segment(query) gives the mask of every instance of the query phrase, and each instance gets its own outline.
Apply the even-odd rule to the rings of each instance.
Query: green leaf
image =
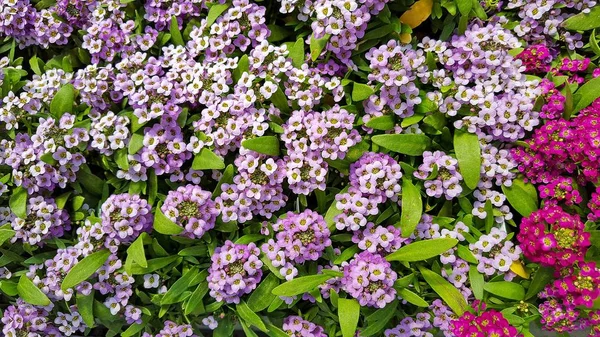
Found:
[[[290,47],[289,56],[292,61],[292,65],[296,68],[300,68],[304,62],[305,61],[304,40],[302,37],[299,37],[291,48]]]
[[[471,285],[471,288],[476,299],[481,300],[483,299],[484,293],[484,278],[482,274],[478,271],[476,266],[471,265],[469,271],[469,281]]]
[[[12,212],[18,217],[22,219],[27,219],[27,200],[28,194],[26,189],[21,186],[14,188],[13,192],[9,200],[9,205]]]
[[[171,19],[170,29],[171,39],[174,45],[184,46],[185,44],[181,31],[180,31],[178,22],[176,16],[172,16]]]
[[[164,215],[160,208],[161,207],[156,207],[155,212],[154,223],[153,225],[155,230],[159,233],[167,235],[175,235],[180,234],[183,230],[183,228],[179,226],[172,221]]]
[[[501,281],[497,282],[489,282],[483,285],[484,290],[494,295],[509,299],[516,300],[523,300],[525,296],[525,291],[524,287],[519,284],[511,282],[505,281]]]
[[[267,326],[269,330],[269,332],[267,332],[267,335],[271,337],[289,337],[289,335],[285,332],[279,328],[271,324],[268,324]]]
[[[120,169],[124,171],[128,171],[129,169],[128,150],[123,148],[118,150],[114,153],[114,156],[115,162],[119,168]]]
[[[142,319],[142,323],[138,324],[133,324],[122,333],[121,332],[121,337],[131,337],[141,332],[150,321],[153,317],[149,315],[143,315]]]
[[[233,75],[234,83],[237,83],[238,81],[241,77],[243,73],[247,73],[249,70],[249,60],[248,56],[245,54],[239,59],[237,68],[233,71]]]
[[[401,220],[400,225],[403,237],[408,237],[413,234],[421,218],[423,210],[423,204],[419,188],[416,187],[409,178],[405,177],[402,180]]]
[[[144,136],[136,133],[134,133],[131,138],[128,145],[128,151],[130,155],[136,154],[138,151],[142,149],[144,145],[143,144]]]
[[[425,300],[415,293],[406,288],[402,288],[402,289],[397,290],[399,296],[408,302],[416,306],[425,308],[429,306],[429,305]]]
[[[258,337],[258,335],[249,327],[245,321],[243,319],[239,322],[246,337]]]
[[[395,125],[395,119],[393,115],[382,115],[384,116],[375,117],[369,120],[365,125],[365,126],[378,130],[383,130],[385,131],[393,129]]]
[[[326,46],[331,36],[330,34],[325,34],[322,38],[316,39],[312,36],[311,35],[310,42],[310,49],[311,57],[312,61],[316,61],[321,54],[323,50]]]
[[[232,164],[229,164],[225,169],[214,191],[213,190],[212,198],[215,198],[219,196],[222,192],[222,191],[221,187],[223,183],[231,183],[233,180],[234,168]]]
[[[12,238],[16,233],[14,230],[10,229],[0,229],[0,246],[6,241]]]
[[[334,218],[338,215],[342,213],[342,211],[337,208],[335,198],[334,199],[327,211],[324,218],[329,229],[331,230],[335,228],[335,223]],[[348,188],[349,187],[346,187],[339,192],[340,194],[345,193],[347,192]]]
[[[579,88],[575,93],[579,98],[572,112],[574,114],[587,107],[600,97],[600,77],[598,77],[590,80]],[[595,8],[600,8],[599,6]]]
[[[501,186],[502,190],[511,206],[520,214],[525,217],[529,216],[530,214],[538,209],[538,198],[535,186],[529,183],[525,183],[522,178],[517,178],[512,181],[512,186],[508,187],[504,185]]]
[[[279,146],[279,141],[278,137],[274,136],[263,136],[261,137],[253,138],[242,141],[242,146],[247,149],[260,153],[272,156],[278,156],[280,151]]]
[[[472,4],[472,0],[456,0],[456,4],[459,10],[462,15],[468,16],[472,8],[473,2]]]
[[[372,95],[375,91],[371,86],[364,84],[356,82],[354,82],[352,93],[352,100],[355,101],[361,101],[366,99]]]
[[[214,4],[210,7],[206,20],[206,26],[209,27],[213,24],[222,13],[229,8],[230,4],[224,3],[226,4]]]
[[[264,332],[268,331],[268,330],[264,323],[258,315],[252,310],[248,306],[244,301],[240,301],[240,303],[236,306],[236,310],[240,318],[250,325],[255,327]]]
[[[342,335],[344,337],[352,337],[355,335],[357,327],[360,314],[360,310],[361,306],[356,299],[349,299],[340,298],[338,301],[338,314]]]
[[[279,279],[274,275],[270,273],[267,277],[262,280],[257,288],[253,291],[248,300],[247,304],[250,309],[255,312],[259,312],[267,308],[272,302],[276,297],[276,296],[272,294],[273,289],[279,285]]]
[[[595,54],[598,56],[600,56],[600,47],[598,44],[596,33],[596,29],[594,29],[594,30],[590,35],[590,46]]]
[[[464,260],[470,263],[477,264],[478,264],[478,260],[473,254],[470,249],[465,246],[461,245],[457,245],[457,255]]]
[[[61,285],[61,289],[65,291],[79,284],[84,281],[90,277],[104,264],[111,254],[110,250],[104,249],[97,252],[91,254],[86,257],[77,263],[68,273],[65,277]]]
[[[196,289],[188,299],[185,305],[184,315],[188,315],[197,311],[204,310],[204,305],[202,300],[208,291],[209,291],[207,282],[201,282]]]
[[[155,271],[163,268],[182,258],[174,255],[175,256],[170,256],[151,259],[147,261],[148,265],[147,269],[139,266],[134,265],[131,269],[132,275],[141,275],[151,273]]]
[[[34,55],[29,61],[30,66],[34,73],[38,75],[42,75],[42,71],[39,64],[40,59],[36,56]]]
[[[318,274],[320,275],[313,275],[296,278],[286,282],[274,288],[272,292],[274,295],[281,296],[287,296],[289,297],[309,292],[317,288],[317,287],[333,277],[332,275]]]
[[[73,111],[73,107],[75,96],[75,87],[71,84],[66,84],[59,90],[52,100],[50,104],[50,111],[55,117],[59,118],[65,113]]]
[[[425,260],[439,255],[447,251],[457,245],[458,240],[451,238],[438,238],[436,239],[424,240],[411,243],[386,256],[386,261],[394,261],[413,262]]]
[[[29,304],[40,306],[47,306],[51,303],[49,299],[26,275],[21,275],[21,276],[17,285],[17,290],[19,297]]]
[[[275,107],[279,109],[284,112],[289,112],[290,110],[289,103],[287,97],[283,92],[279,86],[277,86],[277,90],[275,91],[271,97],[271,101]]]
[[[544,289],[544,287],[554,279],[554,268],[546,267],[540,267],[535,273],[531,282],[528,288],[525,297],[525,301],[537,295],[540,291]]]
[[[197,170],[203,170],[214,169],[219,170],[225,168],[225,164],[223,159],[207,148],[203,148],[199,154],[196,154],[192,163],[192,169]]]
[[[148,234],[143,233],[128,247],[127,252],[127,259],[137,263],[140,267],[147,268],[148,266],[143,245],[144,238]]]
[[[377,135],[372,137],[372,142],[391,151],[412,156],[418,156],[422,155],[424,151],[428,149],[431,144],[431,140],[426,136],[422,134],[388,134],[384,135]]]
[[[368,324],[366,328],[360,331],[360,337],[367,337],[375,335],[385,328],[390,320],[394,317],[398,303],[398,301],[394,301],[388,304],[383,308],[379,309],[372,314],[367,317],[366,320]]]
[[[190,285],[190,284],[199,273],[197,268],[192,268],[183,273],[181,277],[177,279],[165,294],[162,298],[160,303],[161,305],[172,304],[180,302],[181,297],[180,296]]]
[[[596,6],[591,9],[589,13],[580,13],[571,17],[564,21],[561,25],[568,30],[573,30],[582,31],[591,30],[600,27],[600,6]]]
[[[92,173],[87,171],[81,168],[78,172],[78,177],[77,181],[89,192],[97,196],[101,196],[103,191],[104,181]]]
[[[567,120],[570,119],[571,115],[572,115],[574,102],[573,101],[573,95],[569,85],[565,85],[563,90],[564,90],[565,101],[564,104],[563,118]]]
[[[454,145],[460,171],[466,185],[471,189],[475,189],[480,179],[481,165],[481,152],[479,140],[477,135],[457,129],[454,135]]]
[[[458,289],[448,282],[448,281],[438,274],[424,267],[418,267],[424,279],[449,307],[453,310],[456,315],[461,316],[465,311],[469,310],[469,307],[463,296]]]
[[[77,309],[83,320],[88,327],[94,327],[95,323],[93,311],[94,295],[94,290],[90,294],[86,295],[81,294],[77,292],[76,299]]]

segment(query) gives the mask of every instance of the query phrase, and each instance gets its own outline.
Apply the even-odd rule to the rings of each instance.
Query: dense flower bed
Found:
[[[600,337],[600,69],[596,65],[600,52],[595,28],[600,27],[600,7],[592,0],[334,0],[296,1],[202,0],[0,0],[0,312],[2,336],[116,336],[133,337],[265,335],[273,337],[530,336],[533,324],[558,334],[581,330]]]

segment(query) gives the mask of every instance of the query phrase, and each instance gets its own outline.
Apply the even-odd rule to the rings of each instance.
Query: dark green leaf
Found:
[[[177,256],[166,256],[168,257],[163,257],[147,260],[148,266],[147,268],[143,268],[139,266],[134,265],[131,269],[132,275],[141,275],[151,273],[155,271],[163,268],[182,258]]]
[[[243,300],[236,306],[236,310],[240,318],[250,325],[255,327],[264,332],[268,331],[264,323],[258,315],[251,309],[248,306]]]
[[[47,306],[51,303],[48,297],[25,275],[22,275],[19,280],[17,287],[18,294],[21,299],[30,304],[40,306]]]
[[[16,233],[14,230],[10,229],[6,229],[2,228],[4,229],[0,229],[0,246],[6,241],[12,238]]]
[[[456,129],[454,136],[454,145],[460,171],[466,185],[471,189],[475,189],[480,179],[481,165],[481,151],[478,136],[475,134]]]
[[[180,31],[178,22],[176,16],[172,16],[171,19],[170,29],[171,39],[174,45],[184,46],[185,44],[181,31]]]
[[[401,207],[402,205],[400,226],[403,237],[408,237],[413,234],[421,218],[423,210],[423,204],[419,189],[412,182],[410,178],[404,177],[402,180],[402,196]]]
[[[190,286],[190,284],[198,274],[198,268],[192,268],[183,273],[183,274],[169,289],[164,295],[160,303],[161,305],[172,304],[177,303],[181,301],[180,295]]]
[[[92,173],[87,171],[81,168],[78,172],[78,182],[89,192],[97,196],[101,196],[103,191],[104,181]]]
[[[431,287],[452,310],[460,317],[465,311],[469,310],[469,307],[461,292],[440,275],[424,267],[419,267],[420,272],[425,280]]]
[[[95,325],[93,309],[94,297],[94,290],[90,294],[86,295],[80,294],[82,293],[77,293],[76,298],[77,309],[83,320],[87,326],[91,328]]]
[[[279,141],[278,137],[274,136],[263,136],[261,137],[253,138],[242,141],[242,146],[247,149],[260,153],[272,156],[278,156],[280,151],[279,146]]]
[[[258,287],[253,291],[248,300],[248,306],[251,310],[255,312],[259,312],[267,308],[272,302],[276,297],[276,296],[272,294],[273,289],[279,285],[279,279],[274,275],[270,273],[266,278],[262,280]]]
[[[572,112],[574,114],[587,107],[597,99],[600,97],[600,77],[597,77],[590,80],[580,87],[576,92],[576,94],[579,98]],[[595,7],[600,9],[600,6]]]
[[[237,83],[238,81],[241,77],[243,73],[247,73],[249,70],[249,60],[248,56],[245,54],[239,59],[237,68],[233,71],[233,75],[234,83]]]
[[[395,261],[412,262],[425,260],[439,255],[447,251],[457,245],[458,240],[451,238],[436,238],[438,239],[423,240],[414,242],[402,247],[396,251],[390,254],[386,258],[387,261]]]
[[[418,156],[422,155],[424,151],[428,149],[431,144],[431,140],[426,136],[422,134],[388,134],[384,135],[377,135],[372,137],[373,143],[395,152],[412,156]]]
[[[367,328],[360,330],[360,337],[367,337],[375,335],[384,329],[395,314],[398,303],[398,301],[394,301],[388,304],[383,308],[379,309],[370,315],[366,319],[368,323]]]
[[[549,267],[540,267],[535,273],[531,282],[528,288],[525,297],[525,301],[537,295],[540,291],[544,289],[545,286],[553,280],[554,269]]]
[[[110,250],[104,249],[97,252],[91,254],[86,257],[77,263],[68,273],[65,277],[61,285],[61,289],[64,291],[77,285],[86,280],[91,276],[104,264],[111,254]]]
[[[456,4],[459,10],[462,15],[468,16],[472,8],[473,2],[472,4],[472,0],[456,0]]]

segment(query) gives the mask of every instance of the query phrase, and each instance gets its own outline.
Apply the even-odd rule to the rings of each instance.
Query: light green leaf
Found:
[[[502,184],[502,190],[510,204],[519,214],[526,217],[538,209],[538,198],[535,186],[529,183],[525,183],[522,178],[513,179],[512,186],[508,187]]]
[[[215,198],[220,195],[222,191],[221,187],[223,183],[231,183],[233,180],[234,168],[232,164],[229,164],[225,169],[218,183],[213,192],[212,197]]]
[[[92,290],[91,294],[85,295],[77,293],[76,298],[77,309],[83,320],[88,327],[94,327],[95,323],[93,311],[94,295],[94,291]]]
[[[321,38],[317,39],[314,38],[314,36],[311,36],[310,41],[310,47],[311,57],[312,61],[316,61],[321,54],[323,50],[326,46],[331,36],[330,34],[327,34]]]
[[[65,277],[61,285],[61,289],[64,291],[77,285],[86,280],[90,277],[104,264],[111,254],[110,250],[104,249],[97,252],[91,254],[86,257],[77,263],[68,273]]]
[[[462,15],[468,16],[472,8],[473,2],[472,4],[472,0],[455,0],[456,2],[456,4],[459,10]]]
[[[248,307],[254,312],[259,312],[267,308],[272,302],[276,297],[272,292],[279,284],[279,279],[274,275],[271,272],[266,278],[262,280],[258,287],[253,291],[248,300]]]
[[[302,37],[299,37],[289,51],[289,57],[290,57],[292,61],[292,65],[296,68],[300,68],[304,62],[305,61],[304,40]]]
[[[359,82],[354,82],[352,93],[352,100],[355,101],[361,101],[366,99],[370,97],[375,91],[372,87],[366,84],[358,83]]]
[[[460,171],[466,185],[471,189],[475,189],[480,179],[481,171],[481,151],[478,136],[475,134],[456,129],[454,135],[454,145]]]
[[[230,4],[226,3],[224,4],[214,4],[210,7],[206,20],[206,26],[209,27],[213,24],[222,13],[229,8]]]
[[[148,235],[146,233],[142,233],[127,249],[127,259],[137,263],[140,267],[147,268],[148,266],[144,249],[144,237]]]
[[[249,70],[249,60],[248,56],[245,54],[239,59],[237,68],[233,71],[233,75],[234,83],[237,83],[241,77],[243,73],[247,73]]]
[[[580,13],[569,18],[560,25],[568,30],[573,30],[582,31],[591,30],[600,27],[600,6],[594,6],[590,11],[590,13]]]
[[[75,96],[75,87],[71,84],[66,84],[59,90],[52,100],[50,104],[50,111],[55,117],[59,118],[65,113],[69,113],[73,111],[73,107]]]
[[[225,164],[223,159],[207,148],[203,148],[199,154],[196,154],[192,163],[192,169],[197,170],[203,170],[214,169],[219,170],[225,168]]]
[[[580,87],[575,93],[579,98],[572,112],[574,114],[587,107],[600,97],[600,77],[597,77],[590,80]],[[596,7],[600,9],[600,6]]]
[[[332,230],[335,228],[335,223],[334,218],[338,215],[342,213],[342,211],[337,208],[335,198],[334,199],[327,211],[324,218],[329,229]],[[339,193],[347,193],[348,187],[343,188]]]
[[[511,282],[505,281],[500,281],[498,282],[491,282],[485,283],[483,287],[485,291],[498,296],[509,299],[516,300],[523,300],[525,296],[525,291],[524,287],[519,284]]]
[[[9,200],[9,205],[12,212],[18,217],[22,219],[27,219],[27,205],[28,199],[27,201],[28,194],[26,189],[21,186],[14,188],[13,192]]]
[[[484,282],[484,278],[482,274],[478,272],[477,267],[472,265],[471,264],[469,271],[469,281],[471,285],[471,288],[476,299],[481,300],[483,299],[484,293],[484,288],[483,290]]]
[[[313,275],[296,278],[286,282],[274,288],[272,292],[274,295],[281,296],[287,296],[289,297],[306,293],[311,291],[315,289],[333,277],[330,275],[320,274],[318,275]]]
[[[160,207],[156,207],[155,212],[154,223],[153,225],[155,230],[159,233],[167,235],[175,235],[180,234],[184,229],[173,222],[173,221],[165,216],[161,210]]]
[[[425,260],[439,255],[447,251],[457,245],[458,240],[451,238],[436,238],[438,239],[423,240],[414,242],[402,247],[396,251],[390,254],[386,258],[387,261],[395,261],[412,262]]]
[[[268,331],[264,323],[260,317],[251,309],[248,306],[244,301],[240,301],[240,303],[236,306],[236,310],[240,318],[250,325],[255,327],[264,332]]]
[[[164,295],[161,300],[160,304],[164,305],[177,303],[182,301],[180,295],[189,287],[191,282],[198,276],[198,268],[192,268],[183,273],[181,277],[177,279],[169,289]]]
[[[343,337],[352,337],[355,335],[357,327],[360,314],[360,305],[356,299],[350,299],[338,298],[338,315],[341,329]]]
[[[144,136],[136,133],[134,133],[131,138],[128,145],[128,151],[130,155],[136,154],[137,152],[143,148],[143,146]]]
[[[170,29],[171,39],[174,45],[184,46],[185,44],[181,31],[180,31],[178,22],[176,16],[172,16],[171,19]]]
[[[384,130],[384,131],[393,129],[395,125],[395,119],[393,115],[388,114],[370,119],[365,125],[365,126],[378,130]]]
[[[424,151],[428,149],[431,144],[431,140],[426,136],[422,134],[388,134],[384,135],[377,135],[372,137],[372,142],[391,151],[412,156],[418,156],[422,155]]]
[[[469,306],[460,291],[440,275],[424,267],[418,267],[424,279],[449,307],[453,310],[456,315],[461,316],[465,311],[469,310]]]
[[[406,288],[402,288],[402,289],[397,290],[399,296],[408,302],[416,306],[425,308],[429,306],[429,305],[425,300],[415,293]]]
[[[6,229],[2,228],[4,229],[0,229],[0,246],[6,241],[12,238],[17,233],[13,230],[11,229]]]
[[[253,138],[242,141],[242,146],[247,149],[260,153],[272,156],[278,156],[280,151],[279,146],[279,141],[278,137],[274,136],[263,136],[261,137]]]
[[[402,199],[401,204],[402,208],[401,213],[401,220],[400,225],[403,237],[408,237],[413,234],[421,218],[423,210],[423,204],[419,189],[412,182],[410,178],[404,177],[402,180]]]
[[[21,275],[21,276],[17,285],[17,290],[19,297],[29,304],[40,306],[46,306],[51,303],[49,299],[26,275]]]

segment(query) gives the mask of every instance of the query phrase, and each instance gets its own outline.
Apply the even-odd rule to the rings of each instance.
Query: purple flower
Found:
[[[185,185],[178,188],[174,191],[170,191],[161,207],[161,211],[171,220],[185,229],[182,235],[192,238],[201,238],[205,232],[213,228],[219,212],[215,207],[215,203],[211,199],[211,193],[202,189],[200,186],[192,185]]]
[[[150,211],[151,207],[145,199],[141,199],[139,195],[132,195],[127,193],[111,195],[102,205],[101,210],[102,227],[107,236],[117,242],[132,242],[143,232],[149,232],[152,228],[153,217]]]
[[[396,272],[392,270],[391,264],[380,255],[365,251],[358,254],[349,262],[342,263],[344,276],[341,280],[342,289],[351,296],[357,299],[362,306],[366,306],[382,308],[395,299],[396,295],[396,290],[392,287],[397,278]]]

